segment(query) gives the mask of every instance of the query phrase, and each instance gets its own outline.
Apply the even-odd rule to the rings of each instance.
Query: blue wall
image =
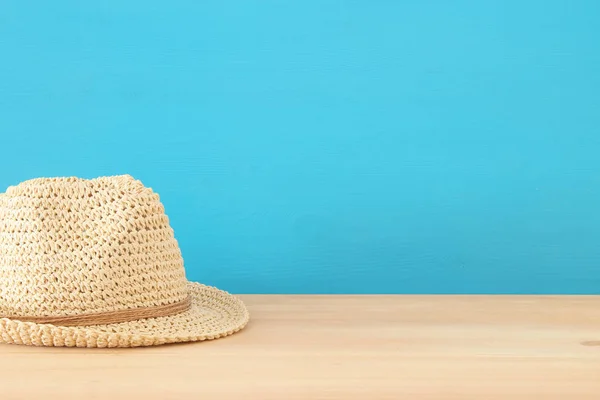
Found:
[[[600,293],[600,2],[596,1],[256,1],[172,1],[78,1],[36,2],[6,1],[0,2],[0,188],[37,176],[93,176],[129,173],[160,193],[182,248],[189,276],[234,292]]]

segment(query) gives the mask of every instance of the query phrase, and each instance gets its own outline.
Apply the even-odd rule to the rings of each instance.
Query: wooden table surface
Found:
[[[251,323],[245,330],[231,337],[216,341],[133,349],[69,349],[0,345],[0,399],[258,399],[262,400],[325,399],[467,399],[556,400],[600,399],[600,297],[541,296],[302,296],[242,295],[251,312]]]

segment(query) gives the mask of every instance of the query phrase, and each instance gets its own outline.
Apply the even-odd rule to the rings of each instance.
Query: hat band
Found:
[[[0,318],[8,318],[18,320],[24,322],[31,322],[41,324],[49,324],[61,326],[81,326],[106,325],[133,321],[143,319],[171,316],[177,314],[184,312],[190,309],[192,303],[190,295],[180,302],[165,305],[150,307],[146,307],[106,312],[67,316],[43,317],[10,317],[0,316]]]

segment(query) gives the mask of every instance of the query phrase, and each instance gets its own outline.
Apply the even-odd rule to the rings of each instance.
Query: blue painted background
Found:
[[[0,187],[38,176],[93,176],[129,173],[160,193],[181,245],[190,279],[203,281],[234,292],[337,293],[600,293],[600,1],[441,1],[172,1],[76,1],[38,2],[4,1],[0,3]]]

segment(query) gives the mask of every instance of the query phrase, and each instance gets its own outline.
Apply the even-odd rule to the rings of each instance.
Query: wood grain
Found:
[[[305,296],[242,295],[251,310],[252,320],[245,330],[229,338],[211,342],[132,349],[95,349],[38,348],[0,345],[0,399],[6,399],[277,399],[461,399],[493,400],[498,399],[600,399],[600,297],[572,296]]]

